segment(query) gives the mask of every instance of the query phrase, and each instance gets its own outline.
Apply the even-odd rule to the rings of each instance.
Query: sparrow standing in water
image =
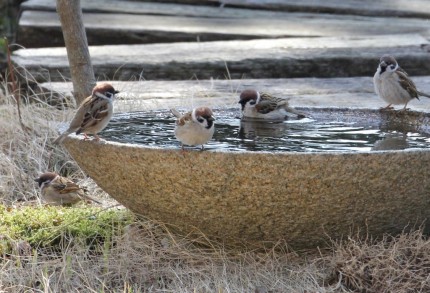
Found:
[[[419,96],[424,96],[430,98],[430,95],[417,90],[416,86],[405,71],[399,66],[395,58],[389,55],[385,55],[380,58],[379,65],[373,79],[375,91],[379,97],[388,103],[388,105],[382,109],[392,109],[391,105],[405,104],[403,110],[405,112],[408,102],[415,98],[419,100]]]
[[[47,172],[40,175],[40,177],[35,179],[35,182],[37,182],[41,190],[42,197],[47,204],[56,205],[67,205],[74,204],[82,200],[90,200],[95,202],[101,204],[100,202],[86,195],[83,189],[78,185],[69,179],[52,172]]]
[[[203,145],[209,141],[213,137],[214,131],[214,120],[213,113],[211,109],[207,107],[199,107],[193,109],[193,110],[182,115],[175,109],[171,109],[171,111],[176,118],[177,118],[174,132],[176,138],[180,141],[182,145],[182,149],[184,149],[184,145],[194,146],[201,145],[201,150],[205,149]]]
[[[95,86],[92,92],[92,95],[86,98],[80,105],[75,115],[70,124],[68,129],[55,140],[54,144],[60,143],[70,134],[74,132],[77,134],[83,133],[86,139],[88,139],[87,133],[94,135],[96,141],[100,141],[100,138],[97,134],[105,128],[109,122],[113,114],[113,100],[118,92],[108,83],[102,83]]]
[[[298,118],[303,118],[307,116],[305,114],[289,106],[288,99],[275,97],[269,94],[265,93],[261,93],[255,90],[251,89],[247,89],[241,93],[239,102],[241,105],[242,114],[242,118],[264,119],[267,120],[284,120],[290,113],[297,115]]]

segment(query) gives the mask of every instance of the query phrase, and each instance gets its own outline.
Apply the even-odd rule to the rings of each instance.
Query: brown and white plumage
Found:
[[[251,89],[247,89],[241,93],[239,103],[241,104],[242,118],[262,119],[269,120],[283,120],[290,114],[295,114],[300,118],[307,117],[304,113],[297,110],[292,107],[288,104],[289,99],[276,97],[271,95],[267,93],[261,93],[255,90]]]
[[[84,190],[78,185],[69,179],[52,172],[47,172],[40,175],[40,177],[35,179],[39,186],[40,187],[42,196],[45,202],[52,205],[61,205],[74,204],[80,201],[85,199],[93,201],[100,204],[98,201],[86,195]]]
[[[398,64],[395,58],[389,55],[385,55],[380,58],[381,59],[373,79],[375,91],[379,97],[388,103],[385,109],[389,108],[393,105],[404,104],[403,110],[406,110],[407,105],[413,98],[419,99],[419,96],[430,97],[430,95],[422,92],[418,91],[415,84],[408,75]]]
[[[92,92],[92,95],[86,98],[79,106],[67,130],[54,141],[54,145],[60,143],[70,134],[74,132],[77,134],[84,133],[86,139],[88,134],[93,134],[97,141],[100,139],[97,134],[105,128],[109,122],[113,114],[113,100],[118,92],[108,83],[102,83],[95,86]]]
[[[182,146],[187,145],[192,146],[201,145],[203,150],[203,145],[209,141],[213,137],[214,131],[214,120],[213,113],[211,109],[207,107],[200,107],[192,109],[193,110],[182,115],[174,109],[170,110],[177,119],[175,126],[175,137],[181,142]]]

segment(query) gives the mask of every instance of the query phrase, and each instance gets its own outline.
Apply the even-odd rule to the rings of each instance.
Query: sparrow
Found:
[[[307,116],[305,114],[289,106],[288,99],[275,97],[267,93],[261,93],[255,90],[251,89],[246,89],[240,95],[239,105],[241,103],[242,118],[253,118],[269,120],[284,120],[288,115],[290,113],[296,114],[299,118],[303,118]]]
[[[77,134],[84,133],[85,139],[88,139],[87,134],[93,134],[97,142],[100,138],[97,134],[105,128],[109,122],[113,114],[113,101],[117,92],[110,83],[102,83],[95,86],[92,92],[91,96],[87,97],[79,106],[75,115],[70,124],[68,129],[55,140],[53,144],[60,144],[67,136],[73,132]]]
[[[416,86],[405,71],[399,66],[395,58],[389,55],[385,55],[380,58],[380,61],[378,67],[373,79],[375,91],[380,98],[388,103],[388,105],[382,109],[392,109],[391,105],[405,104],[403,110],[405,112],[408,102],[415,98],[419,100],[419,96],[424,96],[430,98],[430,95],[417,90]]]
[[[38,183],[39,187],[40,187],[42,196],[45,202],[52,205],[67,205],[74,204],[82,200],[90,200],[95,202],[101,204],[100,202],[86,195],[84,189],[69,179],[61,176],[56,173],[51,172],[47,172],[42,174],[39,178],[33,180]]]
[[[171,109],[172,114],[177,118],[174,131],[176,137],[181,143],[182,150],[184,149],[184,145],[194,146],[201,145],[201,149],[204,150],[204,144],[208,142],[213,136],[214,132],[214,120],[213,113],[211,109],[207,107],[198,107],[193,109],[193,110],[182,115],[175,109]]]

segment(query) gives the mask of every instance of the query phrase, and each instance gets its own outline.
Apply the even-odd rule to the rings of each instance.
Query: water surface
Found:
[[[427,121],[424,125],[419,122],[413,117],[396,112],[367,111],[342,109],[332,110],[323,109],[317,110],[308,110],[309,117],[299,120],[294,117],[281,122],[241,121],[239,109],[219,109],[214,111],[215,119],[215,133],[213,139],[205,146],[205,150],[221,149],[231,151],[282,151],[305,152],[331,152],[335,151],[360,152],[379,150],[395,150],[430,147],[430,130]],[[102,134],[103,138],[114,141],[170,148],[179,148],[180,144],[174,137],[175,118],[168,110],[160,111],[137,112],[122,114],[116,114]],[[418,121],[423,121],[422,116]]]

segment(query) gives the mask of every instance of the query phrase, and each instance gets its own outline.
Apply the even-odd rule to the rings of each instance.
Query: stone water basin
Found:
[[[65,140],[65,146],[84,171],[103,189],[123,205],[139,215],[166,223],[185,233],[202,232],[212,239],[235,245],[245,242],[256,246],[271,245],[282,238],[292,247],[299,249],[327,244],[328,238],[337,239],[348,236],[354,228],[377,237],[385,233],[399,233],[406,227],[418,226],[430,216],[430,150],[427,146],[417,147],[407,147],[408,143],[396,134],[393,139],[388,135],[384,145],[384,139],[363,150],[319,151],[282,151],[246,150],[232,151],[227,148],[208,147],[204,152],[194,148],[184,153],[180,151],[179,146],[117,142],[107,139],[106,143],[98,143],[73,136]],[[301,109],[313,113],[315,121],[334,113],[341,121],[348,112],[348,119],[386,127],[392,126],[405,135],[413,132],[430,133],[429,113],[413,112],[404,115],[398,112],[380,113],[374,110],[320,109]],[[110,130],[109,126],[101,135],[105,138]],[[429,232],[429,225],[424,225],[425,231]],[[390,123],[385,123],[388,116]]]

